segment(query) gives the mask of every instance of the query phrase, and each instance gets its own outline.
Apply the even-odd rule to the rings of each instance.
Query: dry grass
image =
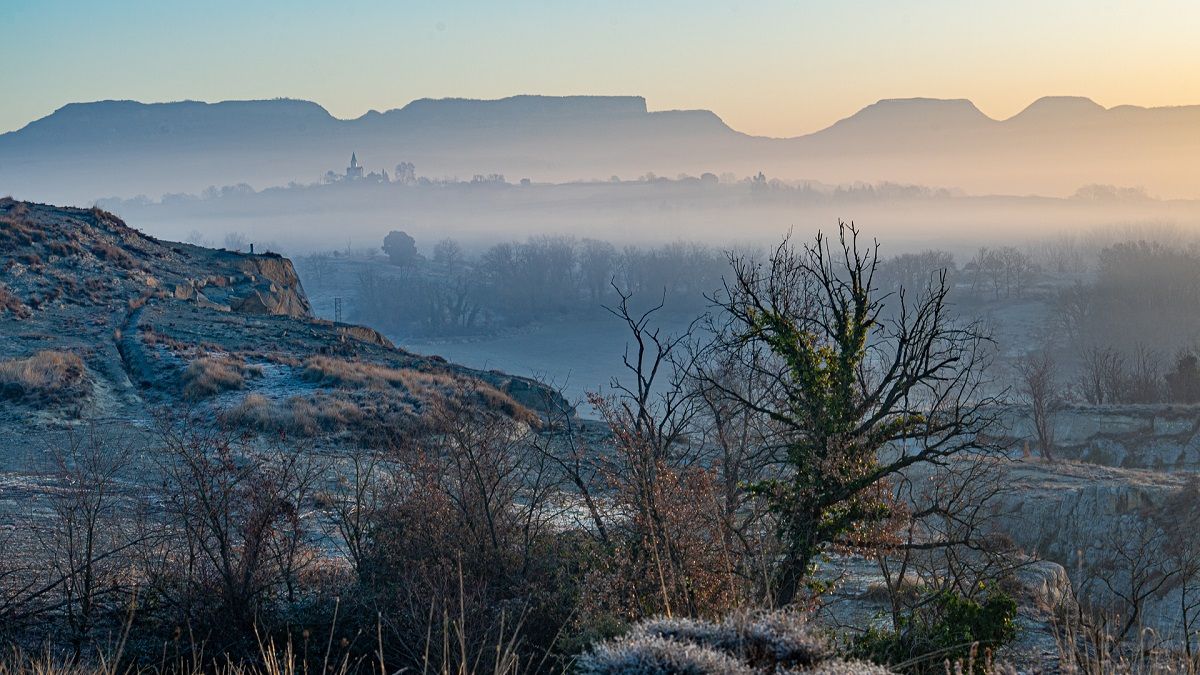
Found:
[[[52,241],[47,243],[46,248],[50,254],[62,257],[77,257],[83,254],[83,250],[75,240],[67,240],[65,241]]]
[[[240,662],[234,662],[227,658],[206,658],[201,654],[190,658],[172,659],[163,658],[159,664],[137,666],[122,660],[119,645],[114,657],[99,656],[95,660],[82,662],[57,657],[51,653],[41,652],[36,656],[19,651],[0,657],[0,675],[162,675],[169,673],[176,675],[307,675],[312,667],[319,672],[323,671],[328,675],[349,675],[354,672],[378,672],[362,662],[352,663],[347,655],[338,659],[329,649],[323,661],[318,655],[315,665],[308,662],[314,660],[313,655],[300,655],[290,645],[281,650],[264,645],[255,658]]]
[[[1073,673],[1080,675],[1200,675],[1200,654],[1187,654],[1180,640],[1167,639],[1146,628],[1138,631],[1137,637],[1126,644],[1114,644],[1111,635],[1078,629],[1069,622],[1064,626],[1058,626],[1056,632],[1058,672]],[[1188,639],[1195,640],[1197,635],[1191,634]]]
[[[218,394],[225,391],[238,390],[244,388],[246,377],[262,372],[232,357],[220,356],[205,356],[192,361],[182,376],[183,392],[185,397],[194,400]]]
[[[99,258],[113,263],[123,269],[133,269],[139,266],[134,258],[126,251],[101,240],[95,243],[92,247],[92,252]]]
[[[11,214],[4,216],[0,216],[0,251],[12,251],[18,248],[32,245],[33,243],[42,241],[45,237],[45,233],[39,228],[29,223],[22,216]]]
[[[383,637],[377,632],[377,645],[372,653],[356,655],[347,650],[345,640],[334,642],[332,629],[321,650],[322,638],[314,635],[314,644],[309,644],[306,629],[304,644],[297,645],[288,640],[281,647],[273,640],[256,635],[257,650],[247,654],[236,655],[206,654],[203,645],[193,644],[188,656],[167,657],[165,648],[158,662],[138,665],[124,657],[130,637],[127,626],[125,632],[116,637],[118,643],[83,660],[64,658],[49,650],[32,654],[15,647],[0,655],[0,675],[372,675],[417,671],[404,668],[397,670],[385,662]],[[425,637],[425,645],[414,645],[424,656],[420,672],[424,675],[515,675],[546,670],[521,660],[519,650],[519,625],[507,631],[503,626],[492,642],[474,647],[461,638],[463,628],[469,621],[461,610],[457,618],[444,623],[439,635],[430,631]],[[440,660],[433,655],[438,646],[443,648]]]
[[[24,359],[0,361],[0,398],[48,403],[67,402],[81,398],[85,392],[85,367],[79,356],[74,353],[44,350]]]
[[[28,318],[31,314],[30,309],[13,293],[4,284],[0,283],[0,314],[9,313],[19,319],[24,318]]]
[[[472,402],[503,413],[515,419],[529,423],[536,423],[537,416],[503,392],[479,380],[446,372],[426,372],[413,369],[393,368],[377,364],[319,356],[305,360],[303,378],[322,386],[346,389],[369,389],[382,392],[397,391],[405,393],[417,404],[439,401]]]
[[[265,432],[286,433],[301,436],[314,436],[324,432],[336,432],[347,428],[362,421],[365,416],[362,410],[353,402],[334,396],[320,395],[309,398],[293,397],[283,401],[274,401],[260,394],[248,394],[240,404],[225,413],[226,419],[233,423]]]
[[[424,373],[410,369],[397,369],[371,363],[319,356],[308,359],[305,363],[303,377],[307,380],[325,386],[348,388],[369,388],[381,390],[400,388],[411,390],[439,385],[450,387],[456,382],[448,375]]]

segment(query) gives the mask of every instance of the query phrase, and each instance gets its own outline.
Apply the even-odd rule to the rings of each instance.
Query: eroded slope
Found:
[[[129,227],[112,214],[96,209],[65,208],[0,199],[0,398],[3,402],[3,423],[18,430],[29,424],[86,417],[146,419],[163,407],[212,406],[239,423],[259,429],[303,434],[344,433],[358,437],[368,429],[404,430],[417,427],[431,406],[447,402],[484,406],[514,416],[529,416],[527,406],[537,406],[548,393],[535,382],[494,372],[480,372],[398,349],[373,330],[315,319],[290,261],[274,253],[247,254],[155,240]]]

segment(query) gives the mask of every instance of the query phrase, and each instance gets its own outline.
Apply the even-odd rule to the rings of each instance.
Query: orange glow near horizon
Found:
[[[754,135],[793,136],[817,131],[882,98],[970,98],[986,115],[1003,120],[1044,95],[1084,95],[1107,107],[1200,104],[1200,4],[1191,0],[1119,1],[1059,0],[885,2],[868,0],[828,3],[767,0],[757,3],[632,2],[496,4],[479,2],[425,5],[363,0],[348,7],[326,3],[269,1],[248,6],[228,0],[190,6],[117,0],[102,5],[75,0],[15,0],[0,5],[0,23],[22,27],[0,45],[4,91],[22,93],[0,101],[0,132],[18,128],[69,102],[111,99],[146,101],[256,99],[282,96],[317,101],[337,117],[350,118],[427,97],[497,98],[517,94],[635,94],[645,96],[651,109],[709,108],[735,129]],[[104,36],[96,44],[79,36]]]

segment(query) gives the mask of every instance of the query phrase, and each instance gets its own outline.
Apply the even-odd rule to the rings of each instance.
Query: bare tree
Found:
[[[461,245],[452,238],[444,238],[435,244],[432,255],[432,262],[439,270],[447,275],[455,273],[465,260]]]
[[[533,444],[533,448],[556,466],[565,483],[574,489],[586,515],[583,527],[591,530],[602,544],[607,546],[611,543],[605,516],[601,509],[599,492],[607,487],[605,476],[609,467],[604,454],[598,451],[588,442],[575,409],[561,393],[548,391],[543,397],[542,408],[545,418],[545,432]]]
[[[706,352],[707,358],[696,358],[692,385],[698,389],[702,410],[695,423],[697,435],[701,437],[706,451],[704,462],[714,470],[719,481],[720,495],[720,515],[723,520],[724,543],[738,574],[750,583],[753,598],[769,597],[773,579],[765,573],[779,552],[778,544],[773,540],[769,513],[762,501],[745,488],[774,475],[784,461],[775,438],[776,430],[770,418],[757,410],[771,403],[776,393],[762,368],[741,368],[742,360],[754,363],[772,359],[770,352],[757,344],[748,344],[738,352]],[[742,406],[737,399],[755,401],[755,406]],[[739,392],[736,399],[723,393],[728,389]]]
[[[1115,402],[1120,393],[1121,383],[1124,378],[1124,359],[1115,349],[1093,346],[1084,350],[1081,356],[1082,368],[1080,379],[1080,390],[1087,402],[1098,405]]]
[[[358,576],[366,574],[367,561],[371,539],[378,522],[377,515],[386,499],[386,470],[378,453],[371,451],[356,451],[348,454],[340,465],[338,476],[338,489],[330,505],[333,516],[333,524],[344,555]]]
[[[1091,571],[1092,575],[1080,583],[1085,595],[1091,595],[1100,605],[1101,631],[1110,638],[1111,649],[1120,646],[1142,627],[1147,602],[1176,584],[1183,570],[1172,563],[1168,551],[1166,533],[1160,528],[1140,518],[1117,518],[1103,544],[1104,556]],[[1108,611],[1113,620],[1110,625]]]
[[[314,253],[303,258],[303,269],[319,284],[324,283],[329,277],[333,270],[333,265],[329,255],[325,253]]]
[[[894,296],[895,306],[884,316],[884,297],[877,297],[873,279],[878,262],[875,246],[862,250],[854,224],[840,224],[836,255],[825,236],[798,250],[785,240],[765,264],[733,258],[734,279],[718,300],[728,322],[712,348],[719,352],[757,342],[770,350],[778,360],[761,364],[742,363],[770,378],[778,396],[767,402],[752,400],[717,381],[713,384],[738,403],[769,417],[779,430],[777,438],[788,461],[781,477],[762,481],[752,488],[771,505],[787,553],[777,569],[776,600],[781,606],[794,600],[811,573],[811,564],[830,546],[853,545],[890,518],[885,481],[914,465],[943,462],[964,451],[990,449],[983,432],[994,422],[996,398],[984,389],[983,369],[988,360],[987,339],[975,324],[959,324],[952,319],[945,302],[949,290],[942,272],[912,299],[905,290]]]
[[[1190,663],[1194,657],[1200,622],[1200,534],[1194,524],[1200,516],[1200,479],[1192,475],[1185,485],[1165,501],[1160,509],[1153,513],[1152,523],[1164,532],[1163,548],[1168,557],[1165,568],[1177,571],[1172,581],[1179,599],[1179,619],[1180,638]]]
[[[938,593],[945,592],[972,599],[990,591],[1026,562],[1011,541],[997,533],[995,501],[1011,489],[1006,470],[1006,458],[969,452],[943,465],[931,465],[907,472],[894,478],[895,509],[901,524],[896,539],[886,542],[874,553],[887,587],[894,630],[900,631],[908,618],[935,600]]]
[[[193,418],[162,418],[159,424],[159,445],[155,455],[163,476],[163,496],[168,532],[175,534],[159,551],[161,564],[156,568],[177,581],[163,586],[187,616],[197,609],[215,614],[195,617],[232,636],[251,628],[268,594],[272,589],[294,594],[296,576],[311,559],[300,554],[307,541],[302,508],[311,501],[312,489],[321,470],[306,452],[255,443],[218,424],[209,424]],[[218,601],[195,602],[209,595],[215,595]]]
[[[1016,367],[1019,379],[1019,390],[1025,404],[1029,406],[1032,421],[1041,453],[1044,458],[1052,461],[1054,457],[1054,418],[1064,400],[1059,383],[1057,364],[1047,348],[1043,348],[1026,354],[1017,360]]]
[[[129,535],[122,526],[122,518],[119,512],[122,494],[122,474],[129,466],[131,451],[125,440],[93,425],[82,432],[70,432],[64,446],[53,453],[61,484],[60,489],[52,495],[51,507],[55,515],[49,545],[53,553],[50,560],[61,581],[62,608],[70,631],[72,648],[77,659],[109,597],[124,589],[117,582],[119,567],[113,564],[115,554],[128,546]]]

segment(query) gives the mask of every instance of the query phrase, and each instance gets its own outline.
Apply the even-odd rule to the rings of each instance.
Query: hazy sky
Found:
[[[739,131],[784,137],[817,130],[881,98],[920,96],[971,99],[991,117],[1010,117],[1040,95],[1087,95],[1107,106],[1127,103],[1150,106],[1200,103],[1200,1],[1029,0],[788,2],[773,0],[711,3],[630,1],[458,2],[255,0],[194,2],[114,0],[0,0],[0,132],[18,128],[68,102],[104,99],[201,100],[289,97],[315,100],[339,117],[355,117],[370,109],[386,110],[422,97],[494,98],[518,94],[644,94],[652,109],[709,108]]]

